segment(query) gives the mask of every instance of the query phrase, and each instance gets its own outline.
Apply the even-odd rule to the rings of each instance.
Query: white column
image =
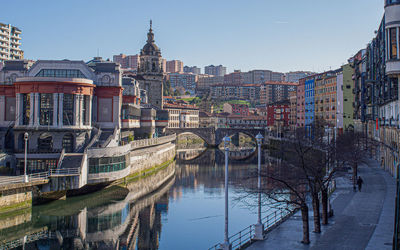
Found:
[[[40,114],[39,105],[39,95],[40,97],[39,93],[35,93],[33,94],[35,98],[34,99],[34,126],[39,126],[39,118]]]
[[[29,126],[33,126],[34,122],[34,110],[35,110],[34,106],[35,102],[34,103],[35,98],[35,94],[34,93],[30,93],[32,94],[29,94],[30,98],[30,111],[29,122]]]
[[[73,109],[73,115],[74,113],[72,125],[75,126],[77,125],[78,119],[77,114],[76,116],[78,108],[77,105],[77,101],[78,97],[77,95],[73,95],[73,104],[74,102]]]
[[[21,94],[19,93],[16,94],[16,98],[15,115],[15,125],[21,125],[20,123],[22,112],[21,98]],[[5,111],[8,112],[10,111]]]
[[[92,126],[92,102],[93,96],[91,96],[90,95],[89,100],[87,104],[87,112],[89,124],[88,126]]]
[[[113,110],[112,108],[113,116],[113,124],[116,126],[120,127],[120,106],[121,108],[120,101],[120,96],[114,96],[113,99]]]
[[[396,45],[397,49],[397,59],[398,59],[400,58],[399,51],[399,44],[400,46],[399,41],[399,27],[397,27],[396,30],[396,43],[397,47]]]
[[[56,127],[58,126],[58,93],[53,93],[53,126]]]
[[[83,99],[84,97],[81,93],[79,96],[79,102],[78,100],[79,106],[79,110],[78,108],[79,116],[79,121],[78,126],[81,127],[83,126]]]
[[[58,127],[62,127],[63,125],[63,98],[64,94],[62,93],[57,94],[59,95],[58,102],[59,100],[58,105],[58,110],[59,114],[58,119]]]

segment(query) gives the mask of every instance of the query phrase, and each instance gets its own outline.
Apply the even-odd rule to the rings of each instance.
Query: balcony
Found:
[[[388,75],[395,74],[400,74],[400,60],[391,60],[386,62],[386,72]]]

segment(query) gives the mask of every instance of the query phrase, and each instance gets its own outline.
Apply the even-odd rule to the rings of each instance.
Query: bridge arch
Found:
[[[207,141],[207,139],[202,136],[204,135],[193,133],[195,132],[188,131],[184,132],[183,132],[175,135],[178,137],[180,135],[193,135],[197,136],[203,140],[204,142],[208,144]]]
[[[166,131],[167,134],[171,134],[175,133],[177,136],[183,134],[192,134],[197,136],[201,138],[209,147],[213,147],[216,145],[215,142],[215,129],[213,128],[167,128]]]

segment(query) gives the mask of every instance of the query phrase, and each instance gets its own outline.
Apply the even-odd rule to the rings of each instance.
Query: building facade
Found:
[[[236,115],[247,116],[249,115],[249,108],[247,105],[241,104],[236,104],[224,103],[223,107],[223,111],[227,113]]]
[[[19,28],[15,27],[10,24],[6,24],[0,23],[0,63],[5,61],[6,60],[18,60],[23,59],[23,52],[20,47],[21,45],[21,31]]]
[[[296,123],[296,127],[304,127],[305,125],[305,78],[303,78],[299,80],[299,84],[297,88],[297,112],[296,110],[297,116]]]
[[[192,73],[196,75],[200,75],[201,73],[201,68],[199,68],[196,66],[184,66],[183,68],[183,72],[186,73]]]
[[[183,62],[179,60],[172,60],[170,61],[166,61],[166,72],[169,73],[180,73],[184,72],[183,68]]]
[[[116,62],[120,64],[121,65],[121,69],[124,69],[136,72],[140,64],[140,55],[126,55],[121,53],[121,54],[113,56],[113,62]]]
[[[305,86],[304,90],[305,96],[305,117],[304,122],[305,126],[307,126],[311,125],[314,121],[315,114],[314,109],[315,111],[314,96],[314,85],[315,81],[314,78],[305,78]]]
[[[353,103],[354,98],[353,89],[353,78],[352,80],[353,71],[350,65],[346,64],[346,65],[342,66],[343,76],[343,129],[346,130],[350,129],[354,129],[354,125],[353,118],[354,114]]]
[[[205,66],[204,70],[204,74],[212,75],[217,76],[223,76],[227,73],[226,71],[226,67],[225,67],[221,65],[217,66],[211,65],[207,66]]]
[[[168,111],[168,128],[198,128],[199,126],[199,109],[196,107],[191,105],[173,104],[169,103],[165,103],[164,105],[164,109]]]
[[[195,93],[198,76],[192,73],[168,73],[167,78],[170,82],[171,87],[175,89],[180,87],[185,89],[185,90],[190,92],[191,94]]]
[[[290,103],[287,99],[286,101],[282,101],[274,103],[268,104],[267,107],[267,114],[268,120],[267,124],[268,126],[272,126],[279,129],[281,131],[280,129],[285,127],[288,128],[289,126],[290,107]]]
[[[260,104],[268,104],[278,102],[285,100],[289,100],[289,93],[297,90],[297,87],[298,83],[294,83],[278,81],[268,81],[260,85]]]

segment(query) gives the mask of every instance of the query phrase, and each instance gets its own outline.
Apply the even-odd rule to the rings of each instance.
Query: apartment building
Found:
[[[119,63],[121,65],[121,69],[129,69],[127,70],[137,71],[138,68],[140,63],[140,55],[136,54],[137,55],[126,55],[121,53],[121,54],[113,56],[113,62]]]
[[[9,24],[0,23],[0,63],[5,61],[6,60],[16,60],[23,59],[23,52],[20,47],[21,45],[21,31],[20,29]]]
[[[289,93],[292,91],[296,91],[297,89],[298,83],[291,82],[275,81],[268,81],[260,85],[260,104],[266,104],[273,103],[289,99]]]
[[[183,71],[183,62],[179,60],[173,60],[169,61],[166,61],[166,72],[171,73],[182,73]]]
[[[225,75],[227,71],[226,72],[226,67],[225,67],[221,65],[217,66],[211,65],[207,66],[205,66],[204,71],[205,74],[217,76],[223,76]]]

